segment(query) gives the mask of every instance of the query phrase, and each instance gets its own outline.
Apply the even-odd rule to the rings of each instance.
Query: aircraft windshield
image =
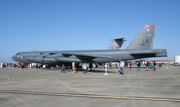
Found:
[[[19,51],[16,55],[20,55]]]

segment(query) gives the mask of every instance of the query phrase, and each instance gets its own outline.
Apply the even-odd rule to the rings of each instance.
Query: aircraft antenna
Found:
[[[32,51],[37,52],[37,50],[36,49],[32,49]]]

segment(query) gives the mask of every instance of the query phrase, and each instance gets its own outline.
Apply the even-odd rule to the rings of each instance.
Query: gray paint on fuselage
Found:
[[[30,52],[20,52],[20,55],[18,56],[22,57],[22,60],[20,61],[29,62],[46,63],[58,63],[62,61],[58,61],[54,59],[58,58],[57,59],[62,57],[63,60],[63,58],[71,60],[76,59],[77,62],[81,62],[81,60],[77,61],[77,59],[76,55],[73,55],[68,57],[64,57],[62,54],[62,53],[71,54],[79,54],[83,56],[83,55],[94,56],[98,56],[98,58],[95,58],[91,60],[88,61],[91,62],[89,61],[96,62],[106,62],[119,61],[119,59],[127,60],[134,59],[143,58],[143,56],[141,57],[136,57],[130,54],[142,53],[141,55],[149,53],[152,55],[154,52],[153,50],[124,50],[120,49],[122,50],[88,50],[70,51],[56,51],[56,54],[52,55],[45,56],[37,54],[40,53],[49,53],[48,51]],[[161,53],[159,53],[160,56],[162,52],[165,52],[166,54],[166,50],[158,49],[158,50],[161,50]],[[24,60],[24,58],[25,58],[29,59],[26,57],[30,57],[28,58],[32,60]],[[85,60],[89,58],[85,58],[84,61],[87,61]],[[162,56],[164,57],[167,55]],[[153,54],[155,55],[157,53]],[[148,56],[151,57],[153,57],[152,56]],[[43,58],[43,56],[44,57],[44,61]],[[148,57],[147,55],[146,57]],[[66,60],[65,62],[67,62]],[[154,56],[155,57],[157,56]]]

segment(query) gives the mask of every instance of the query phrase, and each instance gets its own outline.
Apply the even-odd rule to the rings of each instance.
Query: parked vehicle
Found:
[[[180,66],[180,64],[178,62],[174,62],[173,65],[174,66]]]

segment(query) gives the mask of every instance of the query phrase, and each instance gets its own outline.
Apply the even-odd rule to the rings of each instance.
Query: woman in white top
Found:
[[[120,74],[124,75],[124,66],[125,64],[123,60],[120,60],[120,65],[119,76]]]
[[[83,71],[83,75],[88,75],[87,70],[87,66],[86,62],[82,65]]]

